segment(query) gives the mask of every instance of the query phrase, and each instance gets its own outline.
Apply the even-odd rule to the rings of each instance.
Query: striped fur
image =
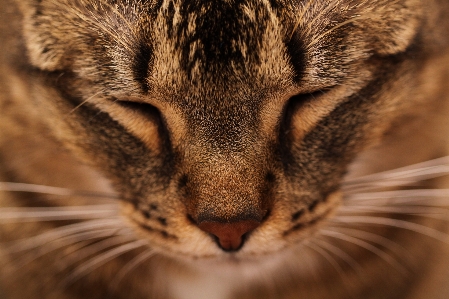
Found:
[[[449,155],[449,104],[447,80],[449,74],[448,1],[400,0],[213,0],[209,1],[153,0],[3,0],[8,8],[1,12],[1,37],[0,112],[0,180],[67,188],[46,190],[53,196],[0,192],[1,207],[19,206],[22,210],[4,210],[5,217],[28,219],[32,208],[42,207],[38,219],[25,227],[12,221],[0,222],[0,237],[13,247],[0,244],[1,278],[0,293],[11,299],[32,295],[38,298],[313,298],[428,298],[430,290],[442,290],[447,262],[447,224],[432,217],[419,217],[411,205],[403,204],[401,214],[393,206],[354,201],[365,189],[358,177]],[[217,239],[198,228],[205,221],[232,223],[249,220],[261,225],[246,235],[240,248],[230,253],[220,248]],[[445,180],[419,175],[428,190],[445,190]],[[98,192],[112,196],[104,205],[91,206],[95,217],[79,207],[103,202]],[[448,206],[448,195],[438,208],[432,196],[423,213]],[[379,190],[400,192],[410,186],[391,180],[397,184]],[[40,243],[46,230],[52,230],[51,246]],[[441,291],[431,296],[445,298],[449,293]],[[385,184],[384,177],[371,184]],[[38,221],[52,214],[50,221]]]

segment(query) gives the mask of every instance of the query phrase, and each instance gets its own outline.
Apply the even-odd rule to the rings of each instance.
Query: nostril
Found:
[[[221,248],[227,251],[234,251],[239,249],[243,243],[243,236],[257,228],[260,224],[260,221],[250,220],[243,220],[245,221],[240,221],[228,223],[217,222],[211,221],[204,221],[198,224],[198,226],[200,229],[217,237],[219,244]]]

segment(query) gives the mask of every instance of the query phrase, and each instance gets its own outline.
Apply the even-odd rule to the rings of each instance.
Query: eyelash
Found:
[[[157,108],[150,104],[142,102],[129,101],[123,100],[114,99],[114,103],[126,108],[137,112],[152,119],[159,120],[161,119],[161,114],[159,110]]]
[[[328,92],[334,88],[332,87],[328,87],[326,88],[318,89],[318,90],[308,93],[300,94],[292,96],[289,100],[289,102],[293,100],[298,100],[302,102],[306,102],[309,101],[314,100],[314,99],[324,95]]]
[[[295,95],[289,98],[285,107],[284,118],[285,119],[290,119],[295,112],[300,107],[306,103],[312,102],[316,99],[324,95],[330,91],[334,87],[328,87],[330,88],[325,88],[317,90],[313,92]]]
[[[288,132],[291,125],[292,118],[295,113],[300,107],[306,103],[314,101],[315,99],[324,95],[328,92],[334,88],[332,86],[327,88],[323,88],[310,93],[298,94],[290,97],[285,106],[283,115],[282,128],[282,132]]]

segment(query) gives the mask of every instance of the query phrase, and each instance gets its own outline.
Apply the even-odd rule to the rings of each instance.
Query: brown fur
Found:
[[[68,285],[60,285],[90,260],[69,261],[81,256],[80,243],[52,242],[61,246],[17,268],[25,254],[9,252],[6,245],[1,247],[0,295],[10,299],[33,296],[37,298],[338,298],[429,298],[446,298],[447,245],[404,229],[353,224],[347,227],[375,234],[384,256],[341,239],[320,237],[350,204],[341,185],[356,177],[448,155],[449,113],[449,41],[448,2],[443,0],[225,1],[210,1],[6,0],[1,14],[0,133],[0,180],[112,193],[121,199],[116,218],[128,239],[146,243],[79,277]],[[225,252],[211,235],[198,228],[205,223],[236,223],[240,221],[260,222],[237,251]],[[0,192],[1,207],[77,206],[103,202],[99,198],[60,197]],[[0,239],[7,241],[30,237],[77,221],[17,223],[8,222],[0,225]],[[113,288],[109,284],[145,248],[151,248],[151,256]],[[445,222],[411,215],[401,217],[385,212],[385,218],[416,222],[447,234]],[[427,188],[445,188],[443,179],[426,182]],[[406,249],[397,257],[384,239]],[[354,260],[363,270],[358,273],[348,260]],[[395,259],[408,271],[397,270]]]

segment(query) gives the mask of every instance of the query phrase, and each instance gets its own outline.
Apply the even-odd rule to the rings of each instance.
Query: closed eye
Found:
[[[335,90],[334,86],[333,87],[324,88],[308,93],[298,94],[291,97],[288,101],[285,109],[282,128],[282,132],[291,136],[295,140],[299,140],[303,138],[307,131],[311,130],[319,120],[333,110],[338,101],[334,101],[334,99],[327,97],[331,90]]]
[[[114,99],[114,103],[115,103],[121,106],[126,109],[142,114],[142,116],[147,117],[150,119],[155,120],[160,120],[161,118],[161,114],[159,110],[157,108],[150,104],[144,102],[140,102],[123,100]]]
[[[115,99],[110,99],[111,104],[107,112],[116,120],[129,132],[139,139],[155,152],[158,152],[166,142],[168,137],[168,133],[161,113],[158,108],[150,104],[143,102]]]
[[[311,92],[298,94],[290,97],[284,109],[284,122],[286,121],[291,124],[291,119],[293,115],[305,105],[313,105],[314,101],[318,100],[334,88],[329,86],[328,88],[324,88]]]
[[[294,105],[312,101],[317,99],[321,97],[326,94],[334,88],[335,87],[328,87],[326,88],[322,88],[312,92],[299,94],[295,95],[290,98],[288,102],[289,102],[288,105],[292,104]]]

